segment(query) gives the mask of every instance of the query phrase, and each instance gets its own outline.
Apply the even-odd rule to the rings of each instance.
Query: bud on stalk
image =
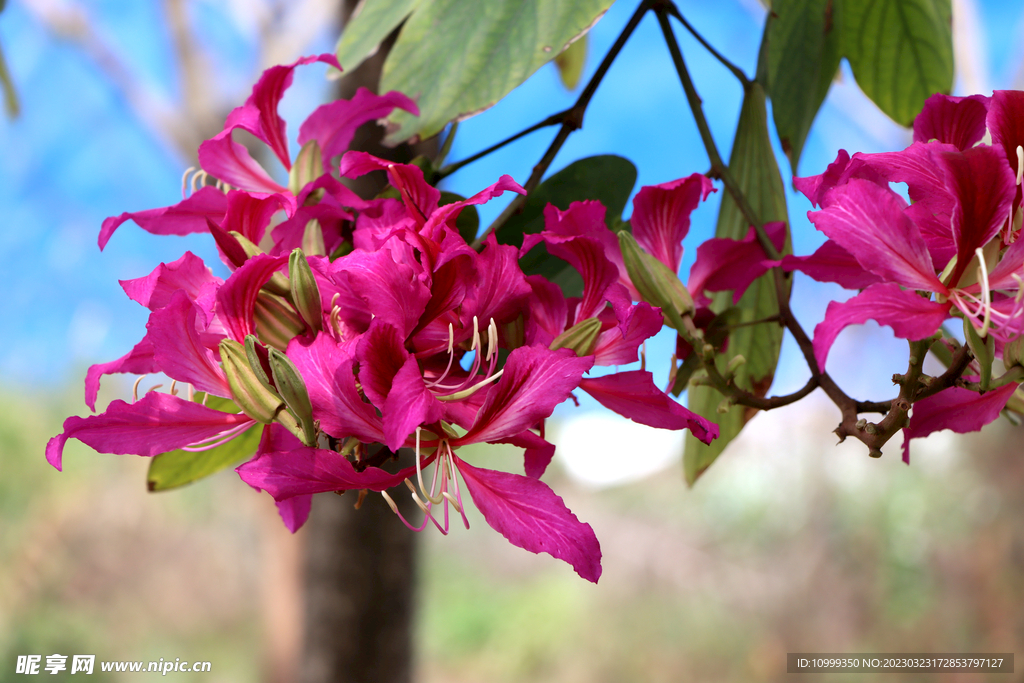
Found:
[[[695,308],[691,297],[677,275],[661,262],[641,249],[632,234],[622,231],[618,236],[625,266],[632,282],[644,300],[661,308],[667,324],[681,333],[686,333],[681,317],[693,313]]]
[[[316,445],[315,427],[312,415],[312,409],[308,391],[301,376],[293,362],[284,354],[272,347],[269,351],[269,362],[277,389],[291,413],[298,421],[301,428],[301,434],[296,434],[306,445],[311,447]]]
[[[562,348],[570,348],[579,356],[584,356],[592,354],[601,329],[601,322],[596,318],[589,318],[584,320],[565,331],[553,340],[549,348],[555,350]]]
[[[289,280],[291,289],[292,299],[296,309],[307,325],[317,331],[322,330],[322,304],[317,284],[311,268],[305,255],[301,249],[295,248],[289,258]]]
[[[268,424],[274,421],[284,404],[280,396],[266,387],[257,376],[248,361],[244,348],[237,341],[225,338],[220,343],[220,353],[223,367],[231,389],[233,399],[246,415],[262,423]]]

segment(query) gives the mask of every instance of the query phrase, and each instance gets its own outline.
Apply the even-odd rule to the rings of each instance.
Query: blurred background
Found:
[[[20,680],[13,669],[17,654],[96,654],[98,660],[211,660],[210,681],[292,681],[301,644],[302,531],[292,537],[280,523],[271,500],[244,486],[230,470],[173,493],[147,494],[144,459],[96,454],[76,441],[68,443],[63,474],[45,465],[42,448],[68,414],[85,414],[81,384],[88,365],[120,357],[143,335],[147,312],[126,298],[116,280],[139,277],[189,249],[217,267],[209,236],[157,237],[125,224],[101,254],[95,244],[101,221],[111,215],[174,203],[197,143],[220,130],[226,113],[244,100],[263,67],[332,49],[340,29],[331,0],[9,0],[0,18],[0,43],[20,101],[20,117],[0,121],[0,267],[7,284],[0,311],[0,558],[0,681]],[[682,481],[681,436],[638,426],[589,405],[560,407],[549,427],[560,448],[547,480],[601,539],[605,572],[597,587],[582,581],[565,564],[512,547],[470,510],[471,531],[424,535],[416,636],[419,681],[771,681],[785,679],[786,652],[1024,652],[1024,474],[1019,431],[1000,421],[980,436],[939,433],[915,444],[910,468],[900,463],[898,438],[876,462],[857,444],[834,445],[838,412],[818,393],[803,402],[755,418],[691,491]],[[632,159],[640,172],[637,188],[707,170],[707,161],[654,18],[647,17],[603,82],[580,130],[566,143],[552,170],[585,156],[612,153]],[[1024,9],[1017,0],[954,0],[957,95],[1024,85]],[[862,96],[844,64],[805,146],[800,174],[820,174],[840,149],[871,152],[903,148],[911,138]],[[570,105],[575,98],[548,65],[494,108],[461,124],[449,159],[458,160]],[[827,367],[850,395],[877,400],[891,396],[890,375],[906,365],[906,345],[873,324],[844,331]],[[719,50],[752,74],[765,10],[756,0],[733,0],[717,5],[680,0],[681,11]],[[740,87],[692,39],[677,30],[720,148],[727,153],[739,111]],[[522,183],[554,134],[542,131],[448,178],[445,188],[469,196],[507,172]],[[331,93],[322,66],[301,69],[281,108],[294,141],[299,121]],[[821,319],[827,302],[851,293],[797,276],[793,308],[808,330]],[[586,80],[636,6],[619,0],[589,34]],[[789,204],[796,253],[807,253],[823,241],[804,217],[810,203],[791,192]],[[713,234],[720,192],[695,212],[683,267],[690,267],[697,243]],[[808,373],[795,348],[785,345],[773,392],[786,393],[802,385]],[[671,341],[665,337],[648,346],[648,368],[666,382]],[[99,403],[131,394],[130,377],[106,377]],[[515,454],[489,449],[473,456],[497,468],[514,468]],[[480,212],[485,224],[503,208],[497,199]],[[980,676],[946,675],[944,680],[984,680]]]

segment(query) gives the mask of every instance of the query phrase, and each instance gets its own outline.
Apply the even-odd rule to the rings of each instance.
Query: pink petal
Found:
[[[1016,150],[1018,146],[1024,145],[1024,92],[1015,90],[997,90],[993,94],[989,104],[989,110],[987,120],[987,125],[992,137],[993,144],[1002,147],[1008,165],[1015,172],[1018,168],[1018,160]]]
[[[161,372],[154,359],[154,348],[148,334],[129,353],[114,361],[101,364],[94,364],[88,369],[85,382],[85,401],[87,406],[94,411],[100,385],[100,378],[105,374],[125,373],[142,375]]]
[[[526,430],[522,433],[494,443],[505,443],[525,449],[524,458],[524,469],[527,476],[539,480],[543,475],[551,461],[555,452],[555,445],[548,442],[541,436],[530,430]]]
[[[952,387],[914,403],[909,424],[904,430],[903,460],[909,464],[909,448],[911,439],[923,437],[940,430],[948,429],[956,433],[965,433],[977,431],[997,418],[1019,384],[1011,383],[982,394],[958,387]]]
[[[895,282],[914,289],[945,293],[946,289],[936,276],[929,252],[916,225],[903,212],[907,204],[890,189],[862,179],[852,179],[846,184],[832,189],[828,206],[820,211],[807,214],[814,226],[853,255],[864,268],[880,276],[883,280]]]
[[[493,319],[499,323],[507,322],[519,314],[532,290],[521,270],[518,261],[518,251],[514,246],[498,244],[492,232],[484,242],[484,248],[476,259],[477,276],[468,291],[464,307],[464,319],[471,320],[475,314],[483,325]]]
[[[391,91],[383,95],[377,95],[365,88],[360,87],[351,100],[340,99],[318,107],[301,125],[298,139],[299,145],[304,145],[310,140],[316,140],[321,148],[324,171],[328,173],[332,170],[331,159],[347,151],[357,128],[366,122],[382,119],[389,115],[396,107],[418,116],[420,112],[414,101],[398,91]]]
[[[245,336],[255,332],[254,315],[254,308],[259,291],[275,272],[288,262],[287,256],[275,257],[264,254],[258,254],[248,260],[234,272],[219,290],[217,295],[218,315],[224,323],[231,338],[243,344]]]
[[[218,225],[227,232],[237,232],[257,246],[263,238],[266,229],[274,215],[284,209],[288,215],[296,211],[295,198],[289,194],[280,194],[260,195],[233,190],[228,192],[228,208],[223,221]]]
[[[913,291],[900,289],[896,284],[887,283],[872,285],[856,296],[844,302],[829,302],[824,320],[815,327],[813,345],[819,368],[823,370],[830,348],[838,334],[849,325],[862,324],[868,320],[891,327],[899,338],[916,341],[926,338],[935,332],[949,315],[950,303],[941,304],[925,299]]]
[[[251,486],[268,492],[278,501],[322,492],[366,489],[379,492],[400,484],[408,477],[415,475],[415,467],[410,467],[393,474],[376,467],[368,467],[359,473],[345,456],[330,450],[302,447],[294,450],[262,453],[252,460],[236,468],[240,478]]]
[[[293,533],[297,532],[304,524],[307,520],[311,510],[312,495],[302,495],[276,502],[279,514],[288,530]]]
[[[178,290],[167,306],[153,311],[147,324],[148,337],[153,345],[155,363],[167,376],[179,381],[193,384],[197,390],[228,398],[232,395],[226,376],[219,363],[219,357],[202,343],[197,327],[197,307],[183,290]]]
[[[212,176],[219,179],[232,186],[245,191],[267,193],[283,193],[289,190],[273,180],[264,168],[252,158],[245,146],[232,140],[230,128],[202,143],[198,150],[198,159],[203,169]]]
[[[1015,176],[1001,155],[993,147],[979,146],[963,152],[940,152],[935,155],[946,174],[946,185],[950,193],[957,200],[952,216],[952,230],[957,249],[958,262],[950,282],[956,283],[969,264],[977,248],[984,246],[996,235],[1006,221],[1016,190]]]
[[[147,276],[141,278],[119,281],[128,296],[145,307],[154,310],[166,306],[175,292],[183,289],[193,301],[198,298],[208,284],[220,285],[223,281],[212,274],[210,270],[199,257],[187,251],[181,258],[169,264],[161,263]]]
[[[418,426],[434,424],[444,416],[444,407],[426,387],[416,358],[410,355],[395,376],[392,387],[382,412],[385,438],[384,444],[392,451],[397,451],[415,431]]]
[[[489,391],[486,400],[477,415],[477,420],[467,434],[452,443],[464,444],[485,441],[494,441],[516,435],[534,426],[543,419],[549,417],[555,406],[565,400],[578,385],[583,375],[593,364],[592,356],[580,358],[567,348],[553,351],[540,347],[520,347],[510,352],[502,376],[493,389]]]
[[[647,302],[641,302],[629,308],[625,318],[619,325],[600,333],[593,353],[595,365],[606,366],[632,363],[638,361],[638,347],[647,339],[655,335],[663,327],[663,317],[659,309],[652,307]]]
[[[426,183],[421,169],[417,166],[396,163],[380,159],[364,152],[350,151],[344,155],[340,163],[340,173],[342,177],[355,178],[376,170],[383,170],[387,172],[390,184],[398,190],[411,216],[419,227],[423,226],[427,219],[438,207],[440,199],[440,191]]]
[[[781,267],[787,271],[799,270],[818,282],[834,282],[847,289],[859,290],[881,281],[878,276],[864,269],[850,253],[831,240],[827,240],[810,256],[797,256],[787,255],[782,258]]]
[[[644,186],[633,200],[633,213],[630,220],[637,243],[674,272],[678,270],[683,252],[682,241],[688,233],[692,211],[715,190],[710,180],[702,174],[694,174],[688,177],[654,186]]]
[[[607,408],[636,422],[657,428],[677,430],[688,428],[695,437],[708,445],[719,436],[719,429],[717,425],[690,411],[655,386],[651,372],[636,370],[598,377],[582,379],[580,387]]]
[[[76,438],[99,452],[119,454],[156,455],[214,437],[230,429],[255,422],[246,415],[226,413],[168,394],[152,391],[132,405],[120,400],[114,400],[103,414],[83,418],[74,416],[65,420],[62,433],[50,439],[46,447],[46,459],[52,465],[60,471],[64,444],[70,438]]]
[[[544,552],[569,563],[582,578],[596,583],[601,575],[601,553],[599,543],[590,525],[580,522],[546,484],[528,477],[472,467],[456,456],[455,462],[477,507],[488,524],[513,544],[534,553]]]
[[[988,98],[980,95],[965,97],[954,97],[938,93],[927,99],[920,114],[915,118],[913,126],[915,142],[928,142],[932,140],[955,145],[959,150],[967,150],[981,140],[986,131],[986,122]]]
[[[311,343],[297,337],[290,342],[286,354],[295,364],[305,382],[312,406],[314,419],[320,421],[322,430],[338,439],[354,436],[364,443],[383,442],[384,438],[381,420],[373,406],[362,399],[356,386],[352,345],[341,346],[325,333],[321,333]]]
[[[619,269],[606,257],[604,247],[594,238],[582,236],[565,237],[546,232],[542,234],[549,253],[565,261],[578,271],[583,280],[584,286],[583,295],[571,319],[572,325],[595,316],[604,308],[609,290],[613,285],[618,285]]]
[[[431,295],[429,289],[418,279],[415,271],[407,265],[395,261],[390,252],[382,250],[373,252],[353,252],[331,263],[330,271],[336,282],[366,302],[368,311],[397,328],[404,340],[417,326]]]
[[[207,218],[218,222],[222,219],[227,208],[227,200],[223,192],[213,187],[203,187],[186,199],[172,206],[131,213],[127,212],[115,217],[104,219],[98,239],[99,248],[103,250],[116,229],[127,220],[133,220],[143,229],[153,234],[166,235],[181,235],[207,231]]]
[[[224,133],[228,134],[236,127],[244,129],[269,145],[286,169],[292,168],[288,149],[285,122],[281,119],[277,111],[279,102],[292,83],[294,68],[320,61],[340,69],[335,55],[327,53],[316,56],[304,57],[289,65],[281,65],[273,66],[265,70],[253,88],[252,93],[243,105],[233,110],[227,118]],[[214,172],[203,164],[204,170]]]
[[[532,290],[532,295],[526,310],[526,319],[525,342],[531,346],[549,346],[553,339],[566,330],[568,318],[568,310],[565,297],[560,287],[539,275],[530,275],[526,279]]]
[[[756,231],[752,226],[743,239],[715,238],[708,240],[698,247],[696,261],[691,270],[687,288],[698,305],[709,303],[704,291],[734,291],[733,302],[738,303],[743,294],[753,281],[768,271],[773,264],[757,240]],[[772,222],[763,226],[770,240],[778,251],[782,250],[786,237],[786,224],[782,222]]]

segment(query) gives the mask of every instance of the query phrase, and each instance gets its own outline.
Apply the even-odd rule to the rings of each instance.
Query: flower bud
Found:
[[[301,249],[294,249],[289,258],[289,279],[293,303],[301,318],[312,328],[318,331],[322,329],[322,305],[319,290],[314,276],[307,259]]]
[[[306,254],[316,256],[323,256],[327,254],[323,236],[323,231],[320,222],[316,219],[311,219],[305,226],[301,244],[302,251]]]
[[[271,348],[269,352],[269,362],[276,387],[292,415],[298,420],[302,433],[300,437],[307,446],[315,446],[316,440],[312,409],[308,391],[298,370],[294,364],[286,355],[275,349]]]
[[[641,249],[631,233],[623,231],[618,233],[619,242],[627,272],[634,285],[645,301],[661,308],[667,324],[680,332],[684,331],[682,316],[693,313],[695,309],[691,296],[676,274],[655,258]]]
[[[319,144],[314,140],[310,140],[301,148],[289,173],[288,187],[292,194],[298,196],[304,186],[323,175],[322,154]]]
[[[281,297],[261,290],[257,296],[254,312],[254,316],[257,334],[260,340],[267,345],[283,351],[287,348],[288,342],[296,336],[305,332],[306,327],[301,318],[288,301]]]
[[[592,354],[601,330],[601,322],[596,318],[588,318],[566,330],[553,340],[549,348],[555,350],[562,348],[570,348],[580,357]]]
[[[285,403],[276,393],[268,389],[258,378],[249,363],[242,345],[232,339],[226,338],[221,341],[219,347],[224,370],[232,392],[232,398],[246,415],[264,424],[272,423]]]
[[[271,382],[269,373],[271,372],[267,349],[260,345],[255,335],[250,334],[245,337],[244,348],[248,362],[258,380],[268,389],[272,391],[277,391]]]

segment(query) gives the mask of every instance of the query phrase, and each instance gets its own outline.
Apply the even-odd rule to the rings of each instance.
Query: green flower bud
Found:
[[[305,255],[301,249],[294,249],[289,258],[289,277],[292,299],[296,309],[303,320],[312,328],[318,331],[322,329],[322,305],[319,291],[311,268]]]
[[[304,186],[323,175],[322,154],[319,144],[314,140],[309,140],[301,149],[289,173],[288,187],[292,194],[298,196]]]
[[[305,225],[301,246],[302,251],[306,254],[316,256],[322,256],[326,255],[326,249],[323,237],[322,227],[317,219],[312,219]]]
[[[630,278],[644,300],[661,308],[667,324],[680,332],[684,332],[682,316],[692,314],[695,309],[691,296],[676,274],[655,258],[642,250],[631,233],[623,231],[618,233],[618,237],[625,265]]]
[[[289,411],[297,419],[301,429],[301,440],[308,446],[315,446],[316,442],[315,427],[312,415],[312,409],[308,391],[301,376],[293,362],[284,354],[272,347],[269,351],[269,363],[272,371],[274,382]]]
[[[579,356],[590,355],[593,351],[601,329],[601,322],[596,318],[588,318],[565,331],[553,340],[549,348],[555,350],[562,348],[570,348]]]
[[[264,424],[272,423],[285,404],[278,395],[266,387],[258,378],[249,363],[242,345],[231,339],[226,338],[220,342],[220,353],[223,367],[231,389],[233,399],[246,415]]]
[[[287,348],[288,342],[296,336],[305,332],[306,327],[301,318],[292,305],[282,297],[261,290],[258,294],[254,310],[254,316],[257,335],[261,341],[267,345],[283,351]]]
[[[258,340],[255,335],[250,334],[245,337],[244,347],[247,359],[251,368],[259,381],[269,390],[276,391],[270,380],[263,366],[263,363],[256,346]]]

